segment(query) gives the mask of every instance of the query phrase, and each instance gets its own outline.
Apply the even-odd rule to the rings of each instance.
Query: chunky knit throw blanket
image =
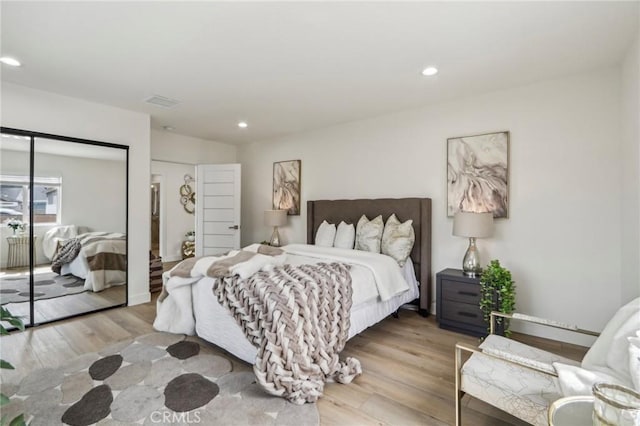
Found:
[[[72,261],[76,258],[80,251],[82,246],[79,238],[72,238],[63,244],[60,248],[55,254],[52,260],[51,268],[54,273],[60,274],[63,265]]]
[[[236,275],[215,280],[213,291],[220,303],[229,309],[251,343],[258,348],[254,371],[258,381],[267,392],[283,397],[296,404],[316,401],[322,395],[325,382],[330,379],[343,383],[349,383],[362,372],[359,360],[348,357],[343,363],[339,359],[339,353],[343,349],[348,336],[352,298],[351,278],[348,265],[340,263],[322,264],[315,265],[281,266],[267,272],[259,272],[244,280]]]

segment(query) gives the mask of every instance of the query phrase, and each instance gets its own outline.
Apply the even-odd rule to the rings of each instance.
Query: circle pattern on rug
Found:
[[[186,341],[182,341],[167,347],[166,351],[171,355],[176,358],[183,360],[189,358],[198,354],[200,350],[200,345],[194,342]]]
[[[123,357],[118,354],[114,354],[100,359],[94,362],[89,368],[89,373],[93,380],[104,380],[114,374],[120,367],[123,361]]]
[[[20,295],[18,296],[28,297],[32,294],[29,292],[23,292],[18,294]],[[33,295],[34,298],[37,297],[45,295],[45,293],[34,292]]]
[[[39,292],[34,296],[37,300],[48,299],[80,293],[85,292],[84,284],[85,280],[77,277],[70,274],[61,276],[52,272],[40,272],[35,274],[33,280],[34,288]],[[2,275],[0,278],[0,292],[3,296],[0,302],[0,304],[17,303],[29,302],[32,290],[29,276],[21,275]]]
[[[63,422],[72,426],[87,426],[96,423],[109,415],[111,410],[110,407],[113,401],[113,396],[109,386],[103,384],[92,389],[84,395],[81,399],[66,410],[61,419]]]
[[[50,426],[63,423],[73,426],[94,424],[105,425],[210,424],[240,425],[249,424],[271,425],[286,424],[319,426],[319,415],[315,404],[295,405],[275,396],[269,395],[258,385],[249,365],[242,363],[233,363],[218,350],[196,338],[156,332],[130,340],[117,343],[96,353],[89,353],[70,360],[60,368],[46,368],[32,371],[21,381],[18,391],[12,391],[12,383],[3,383],[3,389],[13,395],[9,403],[3,406],[3,413],[24,413],[28,424],[35,426]],[[192,354],[183,360],[169,353],[168,348],[177,343],[186,343],[172,348],[184,355]],[[25,402],[38,399],[38,404]]]
[[[165,399],[165,406],[177,412],[187,412],[203,406],[213,399],[219,392],[219,386],[198,374],[192,373],[187,373],[179,376],[170,381],[167,385],[164,391]]]

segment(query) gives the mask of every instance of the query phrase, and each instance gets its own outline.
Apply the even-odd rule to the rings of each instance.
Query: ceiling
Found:
[[[620,63],[638,28],[639,2],[248,2],[35,2],[1,1],[1,54],[18,58],[24,65],[15,69],[2,64],[2,80],[26,86],[150,114],[154,128],[173,127],[176,133],[228,143],[266,140],[288,134],[567,75]],[[175,108],[164,108],[143,102],[154,94],[181,101]],[[435,77],[422,77],[421,70],[428,65],[436,65],[440,71]],[[237,121],[246,120],[250,127],[239,130]]]

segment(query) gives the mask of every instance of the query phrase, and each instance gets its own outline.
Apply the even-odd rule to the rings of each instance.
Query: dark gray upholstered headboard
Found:
[[[315,233],[324,219],[330,223],[339,224],[341,220],[355,225],[363,214],[372,219],[380,214],[385,222],[394,213],[401,222],[412,219],[416,239],[411,255],[417,279],[420,283],[419,313],[425,316],[429,314],[431,289],[431,198],[400,198],[398,199],[367,199],[345,200],[319,200],[307,202],[307,243],[313,245]]]

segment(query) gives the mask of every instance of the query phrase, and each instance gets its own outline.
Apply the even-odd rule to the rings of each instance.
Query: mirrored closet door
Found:
[[[0,143],[0,202],[2,249],[0,264],[0,303],[15,315],[20,315],[29,326],[127,304],[127,177],[128,147],[95,141],[3,128]]]

